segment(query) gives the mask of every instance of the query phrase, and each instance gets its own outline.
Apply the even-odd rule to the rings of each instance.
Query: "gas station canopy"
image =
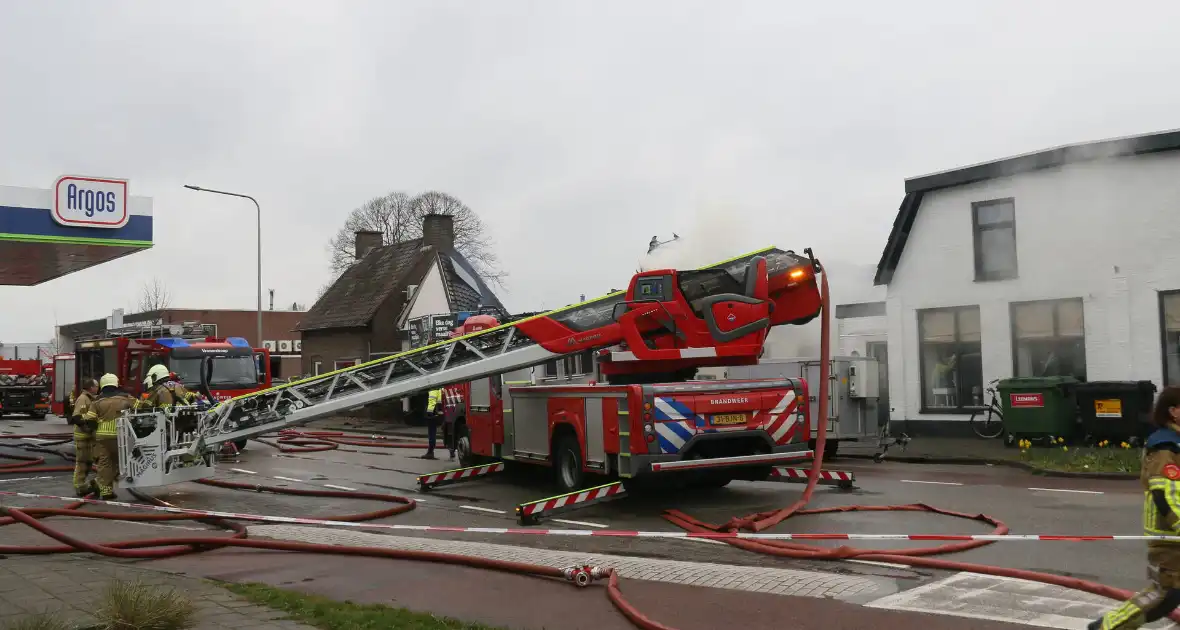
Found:
[[[124,179],[77,176],[62,176],[48,189],[0,186],[0,285],[30,286],[152,247],[152,198],[128,196],[128,181]]]

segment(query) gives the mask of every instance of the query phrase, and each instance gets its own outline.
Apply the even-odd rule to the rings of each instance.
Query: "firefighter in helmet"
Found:
[[[165,365],[157,364],[150,368],[144,380],[146,394],[142,400],[137,401],[136,409],[147,408],[169,409],[175,404],[185,405],[193,403],[197,399],[197,394],[186,389],[176,378],[175,374],[171,373]]]
[[[119,388],[118,378],[113,374],[103,374],[99,381],[100,392],[81,418],[94,428],[94,457],[97,474],[99,492],[102,499],[111,500],[116,498],[114,486],[118,473],[118,456],[117,421],[124,411],[132,409],[136,402],[134,398]]]
[[[1141,469],[1141,481],[1145,492],[1142,510],[1145,535],[1180,536],[1180,387],[1166,387],[1158,396],[1151,419],[1156,428],[1146,441]],[[1180,605],[1180,543],[1164,540],[1149,540],[1147,545],[1148,575],[1151,585],[1089,625],[1088,630],[1131,630],[1164,618]]]
[[[75,466],[73,481],[77,497],[83,497],[97,492],[97,486],[93,480],[87,481],[93,461],[94,430],[83,418],[98,394],[98,382],[92,378],[85,378],[82,383],[82,391],[72,402],[69,423],[74,426]]]

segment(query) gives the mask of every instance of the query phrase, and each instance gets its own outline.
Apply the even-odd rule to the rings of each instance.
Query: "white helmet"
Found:
[[[145,385],[149,387],[153,386],[158,381],[165,378],[169,375],[169,370],[164,364],[157,364],[150,367],[144,381]]]

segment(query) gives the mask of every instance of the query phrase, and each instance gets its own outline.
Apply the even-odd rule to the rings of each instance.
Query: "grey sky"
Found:
[[[786,2],[513,2],[295,2],[107,2],[5,2],[0,9],[0,184],[47,187],[63,172],[128,177],[134,193],[155,199],[155,249],[33,288],[0,287],[0,342],[47,339],[54,323],[97,317],[136,303],[141,284],[154,275],[175,281],[175,306],[254,307],[254,217],[250,202],[185,191],[185,182],[254,194],[264,206],[264,288],[275,288],[277,303],[310,302],[329,274],[325,244],[351,208],[389,190],[444,190],[462,199],[486,219],[509,277],[505,301],[515,311],[552,307],[624,284],[652,235],[709,233],[712,247],[736,253],[770,243],[854,262],[876,262],[908,176],[1059,144],[1178,127],[1180,89],[1172,79],[1180,46],[1173,35],[1180,13],[1177,3],[991,2],[790,3]]]

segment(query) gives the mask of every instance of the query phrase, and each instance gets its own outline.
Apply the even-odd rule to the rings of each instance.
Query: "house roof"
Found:
[[[503,309],[501,302],[475,271],[471,264],[457,251],[436,251],[433,247],[423,246],[420,238],[373,249],[369,254],[346,270],[306,314],[298,326],[298,331],[364,327],[369,325],[379,308],[395,290],[423,279],[409,277],[416,269],[423,277],[429,270],[428,260],[431,256],[439,267],[449,307],[453,311],[475,310],[478,306],[494,306]],[[410,309],[412,301],[405,308]]]
[[[296,329],[303,331],[339,328],[365,327],[369,324],[379,308],[425,253],[434,252],[430,247],[422,247],[420,238],[375,248],[345,271],[307,312]]]
[[[924,195],[928,192],[1071,164],[1095,160],[1149,154],[1180,149],[1180,129],[1062,146],[911,178],[905,181],[905,195],[901,203],[889,237],[879,261],[874,279],[874,285],[888,284],[899,262]]]

